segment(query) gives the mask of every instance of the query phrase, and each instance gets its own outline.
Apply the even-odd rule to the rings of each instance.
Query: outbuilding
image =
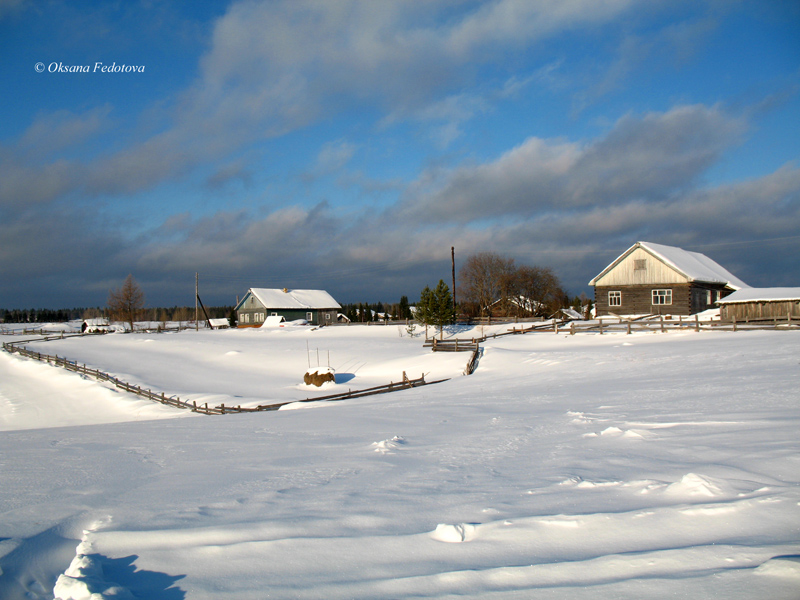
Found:
[[[596,315],[619,314],[661,314],[690,315],[714,307],[716,302],[735,291],[750,287],[719,264],[701,253],[688,251],[680,248],[640,241],[629,248],[588,283],[595,288]]]
[[[800,287],[777,287],[773,288],[747,288],[739,290],[718,301],[720,308],[720,316],[722,320],[742,322],[764,320],[787,320],[800,319]]]
[[[250,288],[235,308],[238,321],[238,327],[259,327],[270,317],[282,317],[287,321],[305,320],[310,324],[319,326],[335,323],[341,307],[328,292],[321,290],[292,290],[286,289]]]

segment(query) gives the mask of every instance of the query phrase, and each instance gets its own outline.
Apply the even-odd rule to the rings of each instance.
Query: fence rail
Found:
[[[403,372],[401,381],[359,390],[350,389],[346,392],[335,394],[261,405],[255,407],[227,406],[223,403],[216,406],[210,406],[206,403],[199,405],[194,401],[190,402],[182,400],[176,396],[143,388],[121,380],[105,372],[82,365],[75,361],[71,361],[66,358],[32,351],[23,345],[33,341],[47,341],[72,337],[80,337],[93,334],[71,334],[23,341],[4,342],[2,346],[3,350],[12,354],[15,353],[102,381],[109,382],[117,388],[144,398],[166,405],[208,415],[273,411],[283,406],[297,402],[336,401],[394,392],[443,382],[449,379],[426,381],[423,373],[418,379],[411,379]]]

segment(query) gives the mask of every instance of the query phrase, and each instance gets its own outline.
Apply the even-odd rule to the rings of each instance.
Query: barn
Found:
[[[260,327],[270,317],[282,317],[287,321],[304,320],[313,325],[327,325],[336,322],[337,315],[341,307],[325,290],[292,290],[286,289],[250,288],[235,308],[238,321],[238,327]]]
[[[621,314],[657,314],[690,315],[714,307],[716,302],[737,290],[750,287],[713,260],[702,254],[675,247],[640,241],[629,248],[588,283],[595,288],[596,315]]]
[[[747,288],[739,290],[718,301],[721,320],[743,322],[765,320],[793,320],[800,319],[800,287],[776,287],[774,288]]]

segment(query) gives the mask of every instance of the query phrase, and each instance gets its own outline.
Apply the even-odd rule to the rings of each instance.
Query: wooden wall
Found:
[[[642,248],[636,248],[611,270],[594,283],[598,286],[642,285],[683,284],[689,283],[687,278]]]
[[[731,292],[720,285],[708,284],[648,284],[640,285],[595,286],[595,300],[597,315],[602,315],[611,313],[620,315],[635,314],[654,314],[687,315],[694,314],[713,307],[718,293],[723,297]],[[656,289],[672,289],[672,305],[652,305],[652,291]],[[622,302],[621,306],[608,307],[608,291],[620,291],[622,295]],[[707,304],[708,291],[712,292],[712,305]]]
[[[721,319],[730,321],[735,318],[737,322],[755,321],[762,319],[786,319],[790,314],[792,319],[796,319],[800,318],[800,299],[793,301],[780,301],[758,302],[757,301],[727,304],[721,305],[720,315]]]

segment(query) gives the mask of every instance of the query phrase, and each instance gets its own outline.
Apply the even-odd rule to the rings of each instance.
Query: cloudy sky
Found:
[[[0,308],[103,306],[110,290],[132,272],[152,305],[193,305],[195,271],[206,304],[229,304],[250,287],[326,288],[340,301],[396,301],[450,276],[450,247],[455,246],[457,262],[476,252],[495,251],[524,264],[552,267],[571,294],[591,293],[588,281],[638,239],[706,253],[752,286],[800,285],[800,6],[796,1],[650,0],[373,0],[190,2],[80,2],[0,0]]]

